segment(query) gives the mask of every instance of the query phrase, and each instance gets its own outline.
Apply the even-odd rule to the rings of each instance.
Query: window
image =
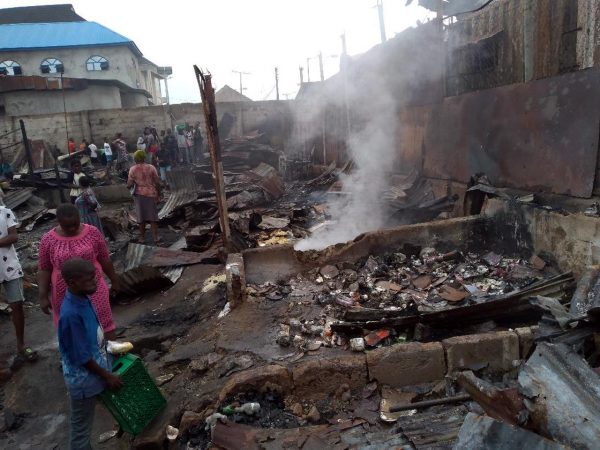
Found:
[[[40,67],[42,73],[47,74],[64,73],[64,67],[63,63],[59,60],[54,58],[48,58],[43,60]]]
[[[22,75],[22,69],[19,63],[11,60],[7,60],[0,62],[0,75],[9,75],[7,76]]]
[[[91,56],[87,61],[86,65],[88,71],[103,71],[108,70],[109,66],[108,60],[101,56]]]

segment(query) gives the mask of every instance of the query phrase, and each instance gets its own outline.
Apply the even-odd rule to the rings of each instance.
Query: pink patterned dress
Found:
[[[40,241],[38,269],[51,271],[51,300],[54,323],[58,324],[60,310],[67,287],[59,269],[66,260],[76,257],[88,260],[93,263],[96,268],[97,291],[91,296],[91,300],[100,322],[105,332],[113,331],[116,327],[113,321],[109,298],[109,289],[104,279],[102,269],[99,262],[109,260],[109,252],[102,233],[96,228],[83,223],[83,228],[78,236],[68,237],[60,236],[54,229],[45,234]]]

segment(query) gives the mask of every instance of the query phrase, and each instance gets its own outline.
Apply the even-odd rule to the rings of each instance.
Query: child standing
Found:
[[[59,349],[62,362],[64,378],[70,398],[70,450],[91,449],[90,441],[97,396],[107,388],[115,391],[123,386],[122,380],[111,372],[110,364],[108,360],[103,332],[89,297],[96,291],[97,286],[95,266],[90,262],[77,257],[66,261],[62,266],[61,273],[68,287],[61,307],[58,328]]]
[[[98,212],[100,206],[91,187],[91,179],[85,176],[79,179],[79,184],[81,187],[81,194],[76,199],[74,203],[78,210],[82,222],[96,227],[100,232],[104,234],[102,224]]]

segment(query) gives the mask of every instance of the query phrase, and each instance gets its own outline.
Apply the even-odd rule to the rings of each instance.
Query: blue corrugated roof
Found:
[[[95,22],[84,21],[78,22],[34,23],[10,24],[0,25],[0,51],[23,50],[29,50],[49,48],[81,47],[103,45],[129,45],[133,50],[141,55],[140,51],[131,40]]]

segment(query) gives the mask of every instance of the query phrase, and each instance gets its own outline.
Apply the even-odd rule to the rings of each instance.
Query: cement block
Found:
[[[521,359],[525,359],[529,356],[531,349],[535,346],[534,337],[535,330],[539,327],[536,326],[534,327],[527,327],[517,328],[514,330],[518,336],[519,342],[519,350]]]
[[[513,361],[519,359],[519,339],[516,333],[507,331],[501,331],[499,332],[494,332],[453,337],[442,341],[443,346],[446,353],[447,367],[449,374],[460,370],[478,370],[485,367],[494,372],[501,372],[513,369]]]
[[[226,267],[227,298],[232,309],[239,305],[245,300],[246,294],[246,281],[244,261],[241,254],[229,254],[227,258]]]
[[[413,343],[399,344],[388,347],[383,347],[367,352],[367,363],[370,379],[392,387],[398,387],[442,380],[446,373],[443,346],[438,342],[431,343]]]

